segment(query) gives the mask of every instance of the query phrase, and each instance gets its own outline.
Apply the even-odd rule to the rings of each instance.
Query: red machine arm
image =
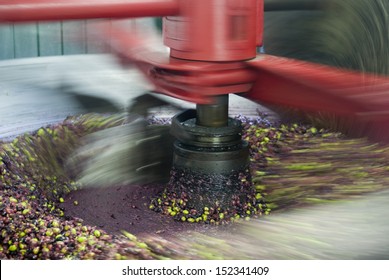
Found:
[[[31,21],[46,21],[69,20],[80,19],[103,18],[120,18],[143,17],[154,17],[171,15],[175,15],[179,13],[179,6],[177,0],[81,0],[36,0],[32,1],[22,0],[4,0],[0,2],[0,21],[22,22]]]
[[[298,109],[311,113],[324,112],[347,118],[347,131],[356,136],[367,136],[378,141],[389,141],[389,133],[384,124],[389,123],[389,81],[387,77],[335,68],[318,64],[267,55],[263,55],[247,63],[258,74],[253,87],[244,97],[257,102],[265,104],[279,105]]]

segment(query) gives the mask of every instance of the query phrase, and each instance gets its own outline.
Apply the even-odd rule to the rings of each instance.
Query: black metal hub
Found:
[[[177,168],[190,170],[207,174],[226,174],[247,168],[249,161],[249,153],[247,143],[241,139],[241,125],[240,121],[234,119],[228,118],[227,125],[222,127],[208,127],[197,124],[197,114],[196,110],[188,110],[175,116],[172,121],[172,134],[177,140],[174,145],[174,150],[173,165]]]
[[[152,201],[151,209],[172,216],[179,221],[202,222],[213,224],[224,224],[242,218],[247,218],[252,215],[261,215],[263,210],[266,206],[262,200],[258,197],[252,185],[249,164],[249,150],[247,142],[242,140],[242,126],[239,120],[228,118],[228,95],[215,97],[215,103],[210,105],[197,105],[197,110],[187,110],[175,116],[172,121],[171,132],[176,139],[174,144],[173,163],[170,180],[164,192],[157,198]]]

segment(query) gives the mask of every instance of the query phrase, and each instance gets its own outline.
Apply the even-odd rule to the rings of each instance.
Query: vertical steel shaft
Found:
[[[227,94],[226,95],[222,95],[215,97],[215,104],[207,104],[205,105],[201,104],[197,104],[196,108],[197,112],[196,124],[200,126],[211,127],[223,127],[228,126],[228,108],[229,98]]]

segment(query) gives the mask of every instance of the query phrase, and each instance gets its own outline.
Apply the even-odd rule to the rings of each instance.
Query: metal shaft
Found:
[[[224,127],[228,125],[228,105],[229,99],[228,95],[223,95],[215,97],[215,104],[207,104],[205,105],[201,104],[197,104],[196,108],[197,112],[196,124],[200,126],[211,127]]]

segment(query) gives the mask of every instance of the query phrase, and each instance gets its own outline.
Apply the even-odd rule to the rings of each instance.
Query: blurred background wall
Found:
[[[94,20],[81,20],[77,21],[68,21],[58,22],[23,24],[0,24],[0,60],[19,58],[80,54],[93,54],[109,52],[109,48],[104,43],[93,36],[93,26]],[[110,24],[128,25],[129,28],[140,25],[144,28],[152,28],[154,25],[152,19],[143,19],[111,21]]]

